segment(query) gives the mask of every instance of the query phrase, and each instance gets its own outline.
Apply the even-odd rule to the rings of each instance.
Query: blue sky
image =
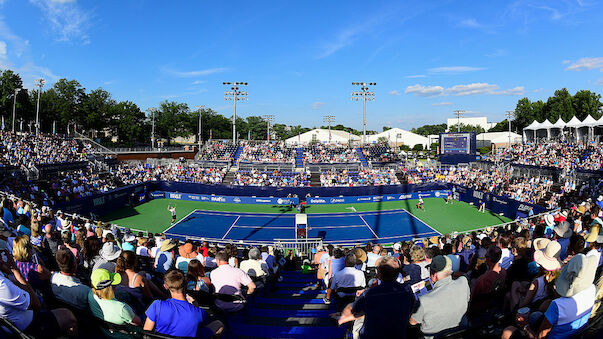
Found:
[[[362,104],[350,101],[353,81],[378,82],[374,89],[376,101],[367,104],[368,129],[380,129],[383,124],[408,129],[429,123],[440,123],[451,117],[453,109],[463,109],[475,116],[486,115],[493,121],[503,120],[505,110],[513,109],[518,99],[525,96],[533,100],[546,99],[555,89],[566,87],[573,93],[581,88],[603,93],[603,46],[601,42],[603,5],[596,1],[299,1],[252,1],[40,0],[0,0],[0,68],[10,68],[22,74],[25,87],[33,87],[34,78],[43,77],[51,83],[60,78],[76,79],[89,90],[101,87],[112,93],[116,100],[132,100],[145,110],[167,99],[194,105],[206,105],[230,117],[233,105],[224,101],[222,81],[248,81],[249,101],[237,106],[240,116],[274,114],[278,123],[321,126],[323,114],[335,115],[338,122],[361,129]]]

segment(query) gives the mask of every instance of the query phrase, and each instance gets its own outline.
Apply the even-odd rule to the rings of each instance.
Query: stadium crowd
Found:
[[[291,172],[276,170],[271,171],[251,170],[238,170],[232,183],[234,186],[260,186],[283,187],[302,187],[310,185],[310,172]]]
[[[342,163],[359,162],[359,158],[356,149],[340,146],[333,146],[318,144],[304,148],[303,157],[304,163],[316,164],[317,163]]]
[[[370,186],[393,185],[401,184],[396,175],[395,169],[385,168],[374,168],[356,171],[344,169],[332,169],[321,173],[320,179],[322,187],[328,187],[345,186],[349,187],[354,186]]]
[[[32,134],[18,134],[2,131],[0,134],[0,163],[7,165],[20,167],[23,166],[30,169],[35,165],[39,164],[62,163],[66,162],[85,161],[89,151],[88,147],[79,144],[74,140],[68,140],[58,136],[41,134],[37,136]]]
[[[580,143],[558,142],[544,142],[542,143],[533,143],[512,145],[511,149],[500,149],[495,153],[487,157],[487,160],[495,162],[508,161],[517,164],[525,165],[555,167],[568,170],[578,169],[595,170],[600,170],[603,166],[603,143]]]
[[[227,167],[217,168],[212,167],[204,168],[196,165],[190,166],[182,164],[171,164],[163,166],[138,163],[121,163],[118,167],[112,170],[112,174],[124,185],[136,184],[142,182],[162,180],[181,182],[190,182],[208,184],[221,184],[224,177],[227,171]]]
[[[270,143],[245,144],[242,154],[239,157],[239,161],[244,162],[278,163],[294,163],[293,149],[285,146],[284,142],[273,142]]]

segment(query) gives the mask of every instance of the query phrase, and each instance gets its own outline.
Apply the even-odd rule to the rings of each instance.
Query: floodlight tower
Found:
[[[15,128],[16,110],[16,101],[18,93],[23,89],[21,88],[15,88],[14,91],[13,111],[12,118],[12,132],[15,133]]]
[[[274,115],[270,114],[266,114],[268,115],[263,115],[263,119],[267,122],[267,138],[268,142],[270,141],[271,137],[270,130],[271,126],[275,119]]]
[[[225,100],[229,100],[234,102],[233,126],[233,143],[236,143],[236,137],[237,139],[236,130],[236,109],[237,101],[243,101],[247,100],[247,92],[239,89],[239,86],[246,86],[249,84],[246,82],[223,82],[223,85],[230,86],[230,90],[225,91],[224,95]]]
[[[515,111],[513,110],[507,110],[505,116],[507,117],[508,123],[508,141],[509,139],[508,147],[510,150],[511,144],[511,119],[514,118],[515,118]]]
[[[200,152],[202,145],[202,110],[206,109],[205,108],[205,105],[198,105],[194,107],[197,108],[199,112],[198,131],[198,149]]]
[[[374,101],[375,97],[374,92],[370,91],[368,86],[373,86],[378,85],[374,82],[367,83],[363,82],[352,82],[352,86],[360,86],[360,91],[353,91],[351,94],[351,99],[356,101],[361,100],[363,101],[363,138],[362,143],[366,145],[366,101]]]
[[[45,83],[45,79],[41,78],[35,81],[35,84],[38,88],[37,108],[36,111],[36,134],[37,136],[40,132],[40,122],[39,118],[40,104],[40,99],[42,88],[43,87]]]
[[[323,118],[323,122],[327,122],[328,123],[329,131],[329,145],[331,142],[332,137],[331,132],[331,124],[335,122],[335,116],[333,115],[324,115]]]
[[[460,120],[464,114],[466,112],[463,110],[458,110],[458,109],[453,111],[455,116],[457,117],[457,132],[460,132]]]

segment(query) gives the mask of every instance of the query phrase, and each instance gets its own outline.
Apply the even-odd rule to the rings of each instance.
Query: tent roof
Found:
[[[575,116],[568,122],[567,121],[566,127],[579,127],[583,126],[581,121]]]
[[[583,126],[597,126],[599,123],[590,115],[588,115],[582,122]]]
[[[553,125],[553,127],[558,128],[564,128],[566,126],[566,122],[561,119],[561,116]]]
[[[548,119],[544,119],[546,120],[540,124],[540,129],[549,129],[553,127],[553,125]]]
[[[540,128],[541,126],[542,125],[535,120],[530,124],[530,125],[524,128],[524,130],[536,130]]]

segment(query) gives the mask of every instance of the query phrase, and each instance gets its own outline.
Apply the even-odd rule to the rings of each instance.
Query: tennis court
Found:
[[[453,205],[447,205],[442,198],[426,198],[424,211],[416,209],[416,200],[394,201],[348,204],[311,205],[307,209],[309,229],[307,237],[320,237],[328,241],[343,243],[353,241],[378,241],[384,243],[405,239],[469,230],[509,222],[509,219],[490,212],[482,213],[478,212],[476,207],[463,202],[455,201]],[[234,204],[163,199],[155,199],[140,205],[121,209],[102,217],[103,221],[114,223],[120,226],[149,231],[155,233],[164,232],[181,237],[185,236],[212,239],[251,242],[271,241],[273,239],[291,239],[295,237],[295,218],[296,210],[286,206]],[[174,226],[170,226],[171,216],[167,208],[168,204],[172,205],[177,204],[178,221]]]
[[[333,213],[328,214],[318,213],[308,215],[308,238],[321,238],[328,243],[350,243],[371,241],[378,242],[390,242],[406,240],[416,237],[427,237],[440,234],[406,210],[392,210],[392,211]],[[222,212],[195,210],[165,231],[166,235],[181,238],[191,237],[215,240],[222,240],[229,239],[233,241],[254,242],[272,242],[276,239],[290,239],[295,238],[295,214],[281,214]]]

